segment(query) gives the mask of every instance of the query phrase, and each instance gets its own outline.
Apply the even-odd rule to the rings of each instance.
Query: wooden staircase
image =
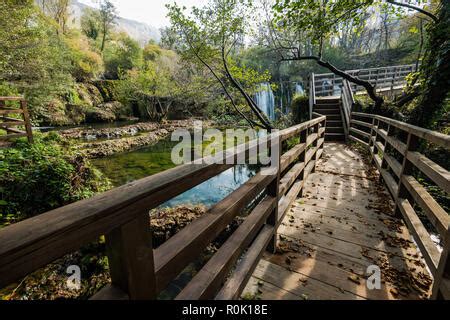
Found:
[[[322,115],[326,116],[326,122],[325,141],[345,141],[345,136],[341,112],[341,98],[317,98],[314,107],[314,111]]]

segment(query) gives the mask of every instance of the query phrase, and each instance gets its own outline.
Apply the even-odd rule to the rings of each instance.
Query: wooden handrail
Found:
[[[0,97],[0,129],[6,130],[6,135],[0,135],[0,140],[7,140],[24,136],[27,136],[29,142],[32,143],[33,139],[32,129],[29,115],[28,111],[27,102],[23,97]],[[17,102],[15,108],[13,103],[13,107],[5,107],[5,102],[13,102]],[[21,115],[22,119],[18,119],[11,117],[7,117],[12,114],[16,114]],[[16,127],[23,127],[25,128],[25,132],[21,129],[17,129]],[[19,108],[16,108],[18,103]]]
[[[433,299],[439,296],[450,300],[449,292],[445,286],[449,281],[449,273],[450,263],[448,257],[450,233],[449,228],[450,219],[449,215],[432,196],[412,175],[417,171],[426,176],[439,188],[446,193],[450,193],[450,172],[437,164],[418,151],[421,139],[427,142],[432,143],[450,151],[450,136],[440,133],[381,116],[363,113],[352,112],[350,138],[367,146],[370,150],[373,160],[376,165],[396,204],[396,212],[402,216],[415,239],[434,278],[433,291]],[[421,209],[438,232],[445,243],[443,252],[439,253],[428,232],[420,220],[414,208],[414,203]],[[408,138],[406,142],[400,140],[394,133],[394,128]],[[393,151],[402,157],[401,163],[391,154]]]
[[[352,76],[356,76],[363,80],[369,81],[372,85],[376,86],[377,90],[388,89],[392,90],[397,86],[404,86],[406,83],[406,76],[415,70],[415,65],[405,65],[401,66],[391,66],[385,67],[350,70],[345,71]],[[316,96],[325,96],[334,94],[336,84],[342,90],[344,79],[341,77],[337,76],[333,73],[326,73],[322,74],[315,74],[314,83],[316,87]],[[364,88],[351,83],[350,88],[353,93],[364,90]],[[330,85],[326,87],[322,86],[321,85],[324,80],[330,81]]]
[[[236,267],[238,278],[249,277],[255,266],[255,261],[272,241],[276,240],[275,235],[279,220],[283,217],[302,188],[304,180],[314,167],[323,150],[325,116],[319,116],[312,120],[269,135],[268,142],[277,139],[283,141],[300,135],[300,143],[280,157],[280,167],[275,174],[264,176],[257,174],[199,218],[178,233],[157,249],[152,249],[148,212],[162,203],[184,192],[233,166],[232,162],[244,152],[247,158],[249,152],[258,148],[259,142],[254,140],[224,152],[224,164],[205,164],[212,161],[205,161],[201,164],[185,164],[111,190],[91,198],[68,205],[6,227],[0,230],[0,287],[7,285],[66,254],[75,250],[105,234],[112,284],[104,288],[95,298],[118,298],[145,299],[154,298],[191,261],[227,226],[236,215],[263,193],[267,194],[254,209],[251,221],[239,227],[236,234],[213,261],[209,264],[208,268],[217,261],[227,261],[226,267],[221,269],[213,281],[206,276],[208,297],[222,289],[216,284],[225,282],[230,267],[244,250],[248,249],[242,260],[243,264]],[[227,282],[226,292],[236,294],[243,288],[236,288],[232,275]],[[181,297],[203,297],[206,293],[199,295],[190,289],[185,289],[192,293]],[[243,230],[251,225],[252,233],[246,237]],[[272,203],[270,197],[277,200],[274,208],[265,206]],[[256,253],[248,252],[252,248],[260,251]],[[267,238],[269,229],[273,236]],[[280,179],[286,174],[289,179]]]
[[[316,103],[316,99],[315,80],[315,74],[313,73],[312,72],[310,76],[309,87],[309,114],[310,120],[313,119],[313,109]]]

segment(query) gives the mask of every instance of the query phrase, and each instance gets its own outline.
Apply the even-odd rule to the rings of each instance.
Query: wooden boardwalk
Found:
[[[419,299],[428,296],[432,281],[418,251],[403,222],[394,216],[393,212],[394,205],[384,186],[380,183],[377,171],[365,162],[361,155],[344,144],[336,143],[325,143],[324,158],[318,162],[316,172],[308,177],[302,198],[296,200],[279,228],[279,248],[276,254],[265,253],[254,272],[242,294],[242,298],[281,299]],[[369,265],[380,266],[382,277],[381,290],[369,290],[366,286],[366,272]]]

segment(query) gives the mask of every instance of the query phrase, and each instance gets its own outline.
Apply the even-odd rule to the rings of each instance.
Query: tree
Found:
[[[67,21],[69,17],[69,11],[68,11],[70,4],[70,0],[48,0],[43,2],[43,6],[47,10],[43,11],[48,13],[57,23],[60,29],[63,34],[67,31]]]
[[[99,12],[96,10],[88,8],[86,8],[81,18],[81,28],[83,33],[89,38],[95,41],[97,40],[101,32],[101,18]]]
[[[104,51],[105,45],[107,38],[113,27],[115,23],[115,20],[117,16],[117,12],[115,7],[113,3],[108,0],[103,0],[100,4],[100,16],[102,36],[101,47],[101,52],[103,52]]]
[[[246,90],[253,88],[263,78],[254,76],[258,74],[249,68],[240,68],[232,56],[245,39],[248,23],[248,9],[251,5],[251,1],[243,0],[211,0],[202,8],[193,7],[191,15],[187,15],[184,8],[175,5],[168,5],[169,12],[168,16],[171,20],[172,26],[171,32],[177,35],[179,40],[178,49],[183,58],[196,61],[209,70],[221,86],[225,94],[230,101],[235,111],[241,116],[252,126],[258,126],[270,129],[272,125]],[[251,110],[251,116],[247,116],[239,107],[234,95],[235,91],[240,95]]]
[[[375,104],[375,113],[383,107],[384,99],[376,93],[375,87],[368,82],[351,75],[340,69],[324,58],[324,50],[326,40],[336,36],[340,31],[339,27],[352,21],[358,24],[369,9],[374,6],[379,6],[391,13],[401,14],[400,7],[418,11],[435,22],[437,18],[433,14],[415,5],[402,3],[390,0],[384,1],[370,0],[354,1],[350,0],[334,1],[323,0],[319,1],[287,0],[277,0],[274,6],[275,18],[273,23],[274,35],[271,40],[274,48],[280,55],[282,61],[293,61],[312,60],[323,67],[351,82],[364,87]],[[310,40],[313,48],[305,48],[299,40],[298,35],[305,37]],[[415,2],[419,5],[424,1],[419,0]]]
[[[126,73],[127,71],[139,66],[142,60],[142,51],[138,43],[134,40],[130,38],[127,34],[122,33],[117,35],[117,38],[112,41],[111,45],[106,48],[104,52],[105,72],[106,78],[111,79],[118,79],[122,73]]]

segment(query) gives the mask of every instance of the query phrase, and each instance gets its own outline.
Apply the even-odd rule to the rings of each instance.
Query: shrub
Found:
[[[300,123],[309,120],[309,98],[305,95],[296,95],[293,99],[291,104],[291,108],[293,115],[294,120],[296,123]]]
[[[50,133],[45,135],[39,134],[35,135],[35,143],[29,144],[25,139],[19,139],[12,148],[0,149],[0,225],[12,223],[91,196],[109,188],[109,182],[101,177],[100,172],[95,169],[80,155],[71,150],[71,146],[66,143],[55,133]]]

